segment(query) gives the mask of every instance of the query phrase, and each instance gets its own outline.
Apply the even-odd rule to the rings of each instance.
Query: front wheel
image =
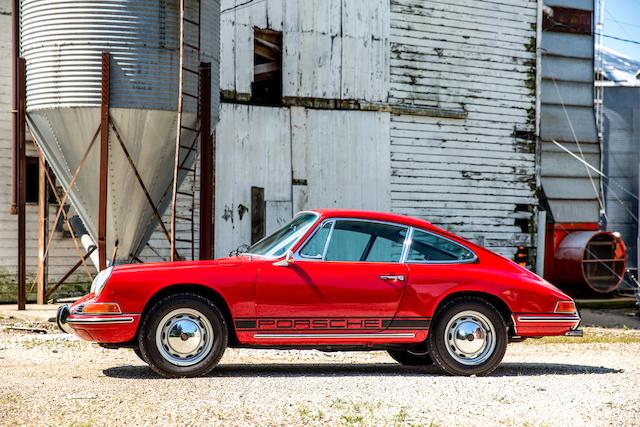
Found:
[[[435,328],[429,333],[428,342],[431,356],[439,368],[451,375],[487,375],[494,371],[503,359],[506,349],[508,336],[505,321],[499,312],[490,303],[478,298],[466,297],[453,300],[441,308],[436,315]]]
[[[216,366],[227,346],[227,327],[223,316],[212,302],[197,294],[185,293],[168,296],[155,303],[143,321],[138,339],[142,357],[154,371],[165,377],[194,377],[206,374]]]

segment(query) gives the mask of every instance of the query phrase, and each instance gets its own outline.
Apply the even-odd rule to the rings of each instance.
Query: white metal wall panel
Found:
[[[309,110],[300,107],[292,108],[291,119],[292,131],[293,177],[296,182],[306,182],[306,185],[294,185],[293,199],[295,211],[318,208],[348,208],[386,211],[390,210],[389,113],[381,113],[350,111]]]
[[[638,202],[637,198],[639,186],[638,176],[640,165],[640,154],[638,148],[640,144],[640,88],[634,87],[604,87],[604,98],[605,131],[604,140],[604,173],[609,177],[608,184],[605,188],[605,197],[607,216],[607,226],[609,230],[620,232],[629,250],[628,259],[628,265],[637,267],[638,241]]]
[[[221,24],[222,28],[221,89],[239,94],[245,97],[250,96],[253,77],[253,28],[266,28],[283,32],[283,95],[289,97],[311,97],[333,99],[354,99],[372,101],[385,101],[388,93],[389,0],[267,0],[246,6],[243,0],[222,0]]]
[[[391,24],[390,101],[398,104],[421,105],[467,111],[467,118],[461,119],[392,115],[390,126],[391,150],[391,203],[394,211],[424,218],[509,256],[513,255],[517,245],[531,246],[531,232],[516,224],[516,220],[533,220],[530,210],[537,202],[535,195],[535,158],[533,141],[514,138],[514,130],[534,133],[535,92],[530,82],[535,80],[535,26],[537,11],[537,2],[516,1],[496,2],[463,0],[455,3],[441,1],[391,0]]]
[[[264,194],[266,205],[267,233],[271,232],[281,221],[290,219],[293,213],[291,209],[291,162],[290,115],[288,109],[222,103],[221,120],[217,128],[215,240],[215,256],[224,256],[241,245],[251,243],[251,186],[264,188]]]
[[[545,0],[545,6],[554,6],[568,8],[578,9],[592,11],[594,10],[594,4],[593,0]]]
[[[601,166],[601,153],[595,119],[593,79],[594,37],[590,35],[542,31],[542,78],[540,100],[540,136],[542,140],[540,162],[541,185],[552,211],[553,219],[557,222],[598,222],[600,207],[600,180],[598,175],[575,158],[581,158],[599,170]],[[564,7],[592,10],[594,0],[554,0],[545,2],[545,6]],[[555,140],[574,154],[568,154],[551,141]]]

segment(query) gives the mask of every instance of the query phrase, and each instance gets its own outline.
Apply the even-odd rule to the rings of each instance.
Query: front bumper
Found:
[[[70,310],[68,305],[64,304],[59,307],[57,311],[57,315],[56,318],[58,327],[65,333],[73,334],[74,330],[68,325],[67,320],[70,314]]]
[[[88,315],[80,313],[74,313],[69,306],[65,304],[59,307],[57,314],[57,323],[59,327],[63,332],[77,335],[84,340],[102,343],[119,343],[131,341],[135,337],[140,316],[139,314],[109,315]]]

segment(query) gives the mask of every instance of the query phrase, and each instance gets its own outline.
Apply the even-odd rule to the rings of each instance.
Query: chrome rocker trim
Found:
[[[260,339],[307,339],[314,338],[337,339],[364,338],[364,339],[373,338],[415,338],[415,334],[413,333],[380,334],[353,334],[345,333],[343,334],[255,334],[253,338]]]
[[[546,322],[555,323],[569,323],[578,322],[582,319],[577,316],[566,317],[558,316],[518,316],[517,318],[518,322],[527,323],[542,323]]]

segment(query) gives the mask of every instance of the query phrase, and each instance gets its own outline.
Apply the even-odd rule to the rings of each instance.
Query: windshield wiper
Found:
[[[245,244],[241,244],[241,245],[236,248],[236,249],[231,251],[229,254],[230,257],[238,256],[245,253],[249,250],[250,246],[251,245]]]

